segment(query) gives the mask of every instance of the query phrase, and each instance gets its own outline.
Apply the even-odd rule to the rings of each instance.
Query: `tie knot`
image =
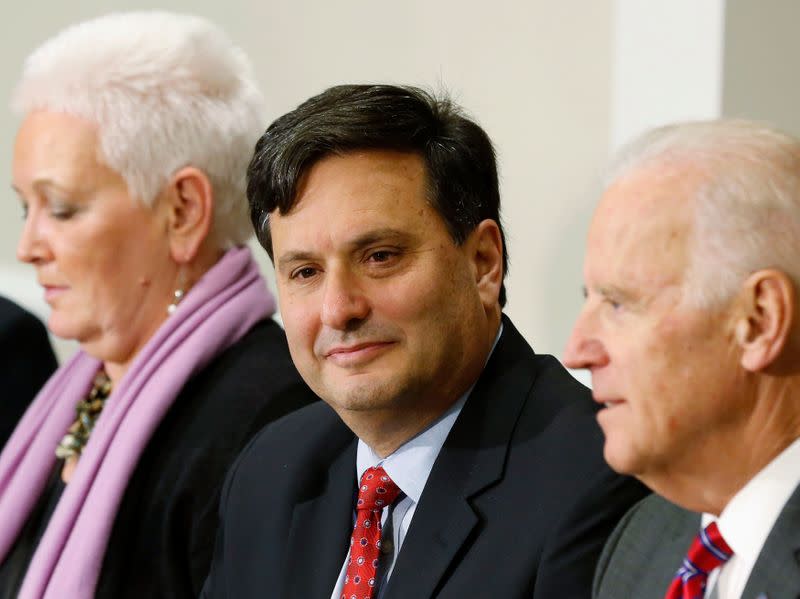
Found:
[[[701,530],[695,539],[690,549],[687,557],[692,564],[700,570],[707,573],[728,561],[733,554],[732,550],[724,540],[719,530],[716,522],[712,522],[705,529]]]
[[[380,510],[394,502],[400,492],[399,488],[386,473],[382,467],[376,467],[374,468],[368,468],[361,477],[356,509],[359,511],[365,510],[372,511]]]
[[[667,592],[665,599],[702,599],[705,593],[708,576],[711,571],[727,562],[734,553],[724,540],[715,521],[700,532],[694,540]]]

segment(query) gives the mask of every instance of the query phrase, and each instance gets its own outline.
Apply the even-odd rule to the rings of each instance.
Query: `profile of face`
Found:
[[[594,399],[604,405],[597,418],[605,434],[605,459],[615,470],[643,478],[682,467],[699,455],[699,449],[714,441],[708,432],[732,427],[743,412],[737,405],[737,385],[741,384],[731,312],[727,304],[702,310],[693,301],[687,279],[691,248],[692,216],[691,193],[697,182],[692,176],[653,167],[639,170],[613,183],[604,193],[590,226],[584,268],[586,301],[574,327],[563,360],[570,368],[588,368],[591,372]]]
[[[293,360],[308,385],[341,414],[349,411],[405,409],[407,413],[439,401],[455,401],[479,375],[488,348],[483,340],[490,327],[488,313],[499,312],[497,301],[501,278],[500,255],[487,246],[495,242],[501,250],[496,223],[484,220],[461,246],[454,243],[443,220],[426,199],[426,173],[423,160],[414,153],[368,150],[328,156],[315,163],[301,179],[294,207],[286,214],[270,213],[270,225],[281,312]]]
[[[27,115],[18,132],[13,155],[13,185],[22,204],[24,224],[17,250],[18,259],[34,266],[47,303],[52,307],[47,326],[56,336],[78,340],[89,353],[103,360],[124,363],[141,347],[163,320],[175,274],[169,271],[169,252],[164,214],[131,198],[122,176],[98,160],[98,142],[95,127],[85,120],[67,114],[45,111],[35,111]]]

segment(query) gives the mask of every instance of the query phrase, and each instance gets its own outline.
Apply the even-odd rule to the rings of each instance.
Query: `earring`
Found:
[[[166,310],[168,315],[172,315],[182,300],[185,294],[184,288],[184,274],[182,270],[181,270],[178,276],[178,281],[177,286],[173,293],[173,298],[170,304],[168,305]]]

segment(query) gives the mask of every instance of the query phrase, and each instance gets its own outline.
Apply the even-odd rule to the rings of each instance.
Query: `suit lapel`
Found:
[[[356,444],[355,438],[336,458],[327,470],[318,472],[317,476],[309,482],[294,506],[286,550],[287,559],[284,597],[311,597],[328,598],[332,593],[345,558],[353,525],[352,514],[357,485],[355,480]]]
[[[764,593],[770,599],[800,599],[800,486],[798,486],[781,512],[761,551],[743,592],[742,599],[752,599]]]
[[[529,369],[524,368],[523,356],[533,353],[508,320],[504,318],[504,331],[495,350],[452,429],[432,469],[386,589],[384,599],[403,599],[434,596],[455,557],[469,542],[469,537],[479,520],[469,500],[501,479],[512,433],[534,378]]]

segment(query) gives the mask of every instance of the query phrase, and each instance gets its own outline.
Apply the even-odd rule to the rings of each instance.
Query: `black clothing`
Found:
[[[45,328],[39,319],[7,299],[0,297],[0,380],[3,386],[0,395],[0,448],[4,445],[27,407],[58,365]]]
[[[574,380],[552,356],[536,355],[505,316],[503,333],[435,461],[386,587],[384,599],[463,599],[468,598],[589,599],[594,568],[605,541],[625,511],[648,491],[635,480],[612,473],[603,458],[603,436],[594,418],[597,408],[587,389]],[[229,472],[222,493],[220,526],[211,571],[201,597],[208,599],[329,599],[347,554],[356,492],[356,438],[328,406],[320,402],[268,425],[246,448]]]
[[[64,461],[59,459],[42,494],[21,531],[17,541],[11,549],[5,560],[0,565],[0,599],[16,599],[29,564],[65,487],[64,483],[61,478],[61,472]]]
[[[126,488],[109,539],[95,593],[97,599],[155,598],[186,599],[197,597],[209,567],[216,528],[220,487],[229,464],[250,438],[267,423],[316,399],[300,378],[291,361],[283,330],[273,320],[263,320],[187,382],[146,446]],[[27,522],[9,556],[18,556],[21,546],[34,548],[51,512],[40,513],[37,506],[36,517],[41,524],[37,528],[33,517]],[[9,582],[0,577],[0,588]],[[43,498],[53,491],[49,484]]]

